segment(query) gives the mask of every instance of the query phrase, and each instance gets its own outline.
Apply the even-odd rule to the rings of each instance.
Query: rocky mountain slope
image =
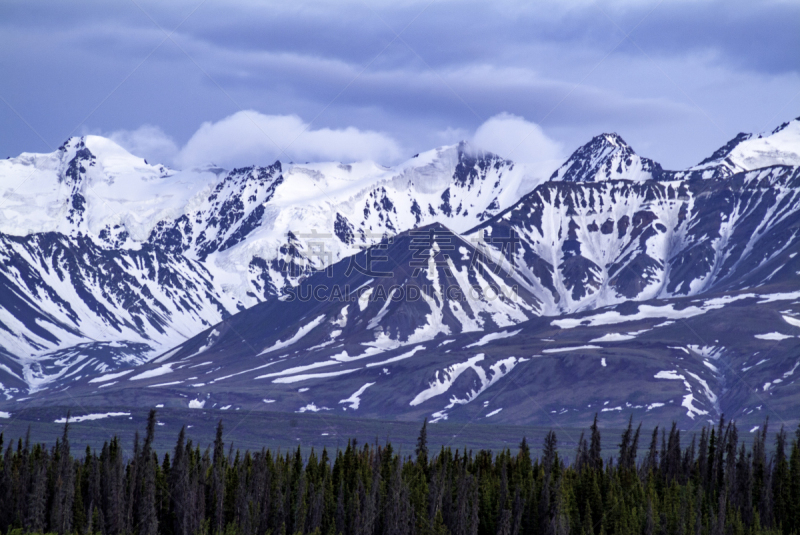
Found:
[[[517,201],[531,177],[512,163],[462,144],[426,152],[393,169],[370,163],[342,164],[274,165],[225,171],[211,166],[200,170],[174,171],[134,157],[109,140],[95,136],[70,139],[53,154],[27,154],[0,162],[0,243],[0,345],[24,367],[24,380],[34,390],[86,366],[97,373],[126,364],[138,364],[242,309],[276,296],[311,270],[329,265],[393,234],[436,220],[463,232]],[[81,350],[74,358],[65,359],[62,352],[94,344],[91,357]]]
[[[590,422],[595,413],[602,413],[605,425],[623,425],[632,413],[638,421],[678,421],[684,430],[725,414],[746,426],[758,426],[766,416],[794,426],[800,395],[796,384],[800,341],[800,291],[792,280],[777,280],[753,290],[623,303],[581,313],[566,313],[556,317],[539,315],[540,302],[501,265],[439,225],[398,235],[369,261],[369,251],[358,255],[351,262],[373,268],[371,273],[360,273],[347,259],[306,279],[281,299],[270,300],[233,316],[144,365],[104,374],[80,374],[26,401],[26,406],[79,403],[81,407],[150,406],[220,410],[340,413],[367,418],[518,424],[577,426]],[[797,243],[771,262],[800,271]]]
[[[47,403],[67,395],[88,404],[163,402],[188,407],[296,411],[347,410],[366,417],[502,421],[508,423],[585,422],[596,410],[623,417],[632,410],[680,420],[687,425],[720,414],[757,420],[768,410],[788,420],[800,399],[794,376],[800,321],[798,274],[800,120],[794,120],[763,136],[740,135],[694,168],[674,172],[636,154],[618,135],[604,134],[577,150],[548,181],[538,184],[510,161],[460,145],[431,151],[390,170],[371,164],[281,165],[223,172],[213,167],[179,173],[135,159],[137,173],[130,158],[100,138],[73,139],[52,156],[25,155],[3,164],[18,176],[27,164],[37,178],[29,190],[4,194],[10,207],[0,207],[4,260],[2,266],[3,383],[9,403],[33,393],[25,404]]]

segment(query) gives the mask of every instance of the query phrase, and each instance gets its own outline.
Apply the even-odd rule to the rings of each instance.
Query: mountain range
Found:
[[[576,151],[549,178],[465,143],[431,150],[390,169],[371,162],[273,165],[226,170],[213,166],[181,171],[150,164],[100,136],[72,138],[52,154],[22,154],[0,162],[0,378],[5,412],[79,399],[81,406],[167,406],[217,410],[344,413],[366,418],[582,426],[600,411],[610,423],[630,416],[677,420],[685,429],[723,414],[756,426],[767,415],[795,425],[800,397],[795,372],[800,363],[800,258],[800,118],[765,135],[740,134],[694,167],[673,172],[638,154],[617,134],[601,134]]]

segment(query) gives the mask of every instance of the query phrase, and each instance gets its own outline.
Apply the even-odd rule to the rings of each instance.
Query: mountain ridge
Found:
[[[0,289],[7,297],[0,306],[0,337],[3,391],[13,400],[26,390],[42,397],[84,383],[88,377],[152,363],[246,311],[278,302],[324,270],[372,251],[381,255],[387,239],[425,228],[463,240],[469,256],[502,257],[511,238],[519,249],[501,276],[521,299],[518,319],[500,325],[500,301],[461,305],[434,291],[403,315],[394,316],[395,304],[374,312],[368,306],[370,332],[384,321],[396,331],[393,344],[428,324],[422,321],[433,313],[456,338],[512,331],[515,324],[527,325],[519,335],[529,341],[532,329],[543,328],[542,317],[567,317],[596,310],[648,305],[663,309],[665,301],[751,291],[782,284],[791,290],[796,218],[800,176],[793,159],[800,150],[800,121],[794,119],[765,136],[739,136],[698,165],[683,171],[665,171],[654,161],[639,156],[616,134],[602,134],[578,149],[547,181],[535,182],[513,162],[462,143],[421,154],[392,169],[369,163],[287,165],[282,163],[224,171],[210,167],[186,172],[153,166],[92,137],[68,141],[55,155],[28,155],[0,166],[0,178],[9,166],[34,167],[35,187],[18,195],[3,193],[17,205],[0,208],[0,239],[3,243]],[[12,225],[6,213],[21,214],[25,201],[34,205],[27,213],[57,220],[58,226],[27,233],[25,224]],[[459,371],[460,381],[475,374],[483,381],[492,374],[474,362]],[[299,333],[286,326],[273,343],[290,341]],[[120,207],[120,186],[128,207],[109,216],[109,205]],[[450,358],[445,348],[433,352],[441,363]],[[351,334],[350,344],[376,343]],[[504,343],[502,336],[486,341],[487,348]],[[770,165],[735,171],[733,165]],[[153,187],[164,194],[151,200]],[[468,286],[485,287],[476,278]],[[210,340],[193,342],[199,349]]]

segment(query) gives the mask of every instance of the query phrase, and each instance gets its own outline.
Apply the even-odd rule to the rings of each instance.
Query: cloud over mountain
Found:
[[[523,118],[505,112],[490,118],[477,129],[473,137],[473,141],[477,146],[518,162],[529,164],[536,174],[546,177],[562,163],[564,158],[562,145],[546,135],[540,126]]]
[[[255,163],[266,163],[279,159],[286,161],[337,161],[348,162],[364,160],[371,160],[383,163],[393,163],[403,155],[399,145],[392,137],[379,132],[349,127],[341,129],[317,128],[295,115],[267,115],[254,111],[241,111],[216,122],[205,122],[195,133],[177,155],[175,163],[185,167],[212,162],[225,166],[249,165]]]
[[[134,130],[118,130],[106,135],[133,154],[147,159],[152,163],[161,163],[182,169],[213,163],[228,168],[252,165],[263,165],[279,160],[286,162],[330,161],[349,162],[370,160],[385,165],[394,164],[411,155],[411,150],[386,133],[360,129],[353,126],[338,129],[318,128],[295,115],[269,115],[250,110],[235,113],[215,122],[209,121],[202,124],[182,148],[159,127],[146,124]],[[472,134],[462,129],[452,129],[449,141],[456,142],[469,137],[475,146],[528,166],[534,177],[547,178],[565,158],[562,145],[547,135],[540,126],[519,116],[504,112],[487,119]]]

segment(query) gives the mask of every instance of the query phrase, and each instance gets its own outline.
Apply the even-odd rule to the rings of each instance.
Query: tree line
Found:
[[[644,433],[630,421],[611,454],[604,457],[597,419],[568,454],[559,453],[556,432],[549,431],[536,457],[524,438],[516,451],[469,451],[442,447],[438,452],[428,452],[427,422],[422,426],[414,455],[400,456],[389,443],[358,445],[355,440],[339,451],[247,451],[225,449],[221,421],[213,444],[203,451],[180,431],[174,451],[160,456],[152,449],[157,415],[151,410],[143,442],[137,433],[131,455],[124,457],[118,437],[104,444],[99,452],[87,447],[82,459],[72,456],[67,422],[62,437],[50,448],[21,439],[5,448],[0,469],[0,531],[9,534],[38,533],[120,535],[280,535],[292,534],[415,535],[800,535],[800,426],[790,441],[783,426],[769,443],[767,422],[758,430],[749,448],[740,437],[735,422],[720,421],[683,440],[676,426]]]

